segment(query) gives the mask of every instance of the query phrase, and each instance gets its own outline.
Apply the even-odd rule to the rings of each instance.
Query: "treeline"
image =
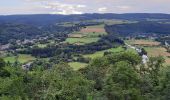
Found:
[[[43,62],[35,64],[31,71],[26,71],[22,70],[20,66],[16,64],[14,65],[6,64],[1,58],[0,61],[0,99],[5,100],[32,100],[30,99],[37,100],[156,100],[169,100],[170,82],[169,80],[170,76],[170,68],[162,66],[164,59],[160,57],[156,58],[150,58],[150,60],[146,66],[141,64],[141,58],[136,54],[129,52],[124,52],[122,53],[116,53],[110,54],[100,58],[95,59],[85,68],[78,70],[80,71],[75,71],[65,63],[61,63],[56,66],[51,64],[51,67],[43,68],[47,66]]]
[[[112,33],[116,33],[120,35],[121,36],[132,36],[143,33],[148,33],[149,36],[150,33],[154,33],[159,35],[160,33],[160,35],[163,34],[170,34],[170,24],[160,23],[156,22],[144,21],[140,21],[142,22],[127,24],[111,25],[109,26],[108,24],[106,27],[107,32]]]
[[[52,15],[48,14],[30,15],[16,15],[4,16],[0,16],[0,23],[17,23],[33,25],[49,25],[58,23],[63,22],[70,22],[79,21],[88,20],[105,19],[113,19],[124,20],[128,20],[145,21],[149,19],[155,19],[159,21],[161,20],[162,21],[166,22],[170,21],[170,15],[168,14],[158,14],[140,13],[136,13],[118,14],[110,14],[112,13],[104,14],[100,14],[94,13],[96,14],[90,14],[72,15]]]

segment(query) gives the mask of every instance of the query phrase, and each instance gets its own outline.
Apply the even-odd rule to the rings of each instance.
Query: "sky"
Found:
[[[0,15],[4,15],[21,14],[65,14],[63,15],[74,14],[93,13],[166,13],[170,14],[170,0],[0,0]]]

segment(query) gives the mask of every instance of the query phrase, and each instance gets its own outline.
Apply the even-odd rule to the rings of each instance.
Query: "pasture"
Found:
[[[65,42],[67,42],[71,44],[75,44],[80,45],[88,44],[93,42],[97,42],[100,38],[96,37],[98,38],[94,38],[85,37],[81,38],[67,38]]]
[[[135,45],[139,46],[137,45],[142,46],[159,46],[160,44],[161,43],[153,40],[146,40],[142,39],[136,40],[132,39],[134,40],[128,40],[126,41],[128,44]]]
[[[165,58],[165,65],[170,65],[170,60],[169,56],[170,58],[170,53],[168,53],[166,49],[163,47],[145,47],[145,50],[149,53],[147,54],[151,57],[155,57],[162,56]]]
[[[88,44],[93,42],[97,42],[100,38],[100,36],[108,34],[105,32],[104,25],[105,24],[100,24],[102,25],[88,26],[86,27],[81,29],[80,31],[73,33],[69,34],[68,37],[65,42],[72,44],[81,45]]]
[[[16,62],[17,59],[20,63],[24,64],[22,63],[27,63],[27,62],[35,60],[37,58],[30,56],[32,55],[20,54],[19,53],[18,57],[14,56],[5,57],[4,60],[7,62],[13,63]]]
[[[98,57],[102,57],[104,54],[104,52],[120,52],[125,50],[121,47],[117,47],[119,48],[113,48],[101,51],[95,52],[94,54],[90,54],[84,55],[85,58],[89,58],[94,59]]]
[[[170,60],[169,56],[170,58],[170,53],[167,52],[166,48],[165,48],[162,46],[161,46],[160,42],[159,42],[152,40],[145,40],[141,39],[143,40],[128,40],[125,42],[131,45],[134,45],[138,47],[143,48],[147,51],[148,55],[148,56],[152,57],[156,57],[161,56],[165,58],[165,65],[170,65]]]

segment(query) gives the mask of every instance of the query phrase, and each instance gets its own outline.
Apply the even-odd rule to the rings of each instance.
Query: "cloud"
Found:
[[[169,3],[170,5],[170,0],[1,0],[0,7],[0,14],[31,14],[36,14],[36,13],[40,14],[44,14],[48,13],[53,14],[65,14],[65,15],[69,14],[73,14],[92,13],[170,13],[170,8]]]
[[[132,8],[129,6],[117,6],[115,7],[121,10],[128,10]]]
[[[107,10],[107,8],[106,7],[105,7],[98,8],[98,11],[101,12],[106,12]]]
[[[56,1],[51,1],[43,0],[45,1],[41,2],[41,6],[39,7],[44,8],[52,11],[48,12],[51,14],[62,14],[66,15],[71,14],[80,14],[84,13],[80,10],[87,7],[85,6],[87,5],[75,4],[71,4],[63,3]]]

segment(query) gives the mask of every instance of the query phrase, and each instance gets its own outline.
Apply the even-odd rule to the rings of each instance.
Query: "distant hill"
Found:
[[[142,22],[134,23],[126,24],[112,25],[106,26],[106,29],[108,33],[117,33],[122,36],[130,36],[130,35],[134,36],[136,34],[146,33],[147,34],[153,33],[157,34],[156,33],[160,35],[163,34],[170,34],[170,24],[162,23],[153,22],[149,21],[140,21]]]
[[[105,14],[99,14],[95,13],[93,14],[89,14],[73,15],[55,15],[45,14],[29,15],[12,15],[4,16],[0,16],[0,23],[20,23],[24,24],[39,25],[44,25],[53,24],[59,22],[76,21],[88,20],[101,19],[118,19],[129,20],[133,20],[144,21],[148,19],[159,19],[166,20],[170,21],[170,14],[159,14],[139,13],[135,13],[119,14],[113,14],[109,13]]]

